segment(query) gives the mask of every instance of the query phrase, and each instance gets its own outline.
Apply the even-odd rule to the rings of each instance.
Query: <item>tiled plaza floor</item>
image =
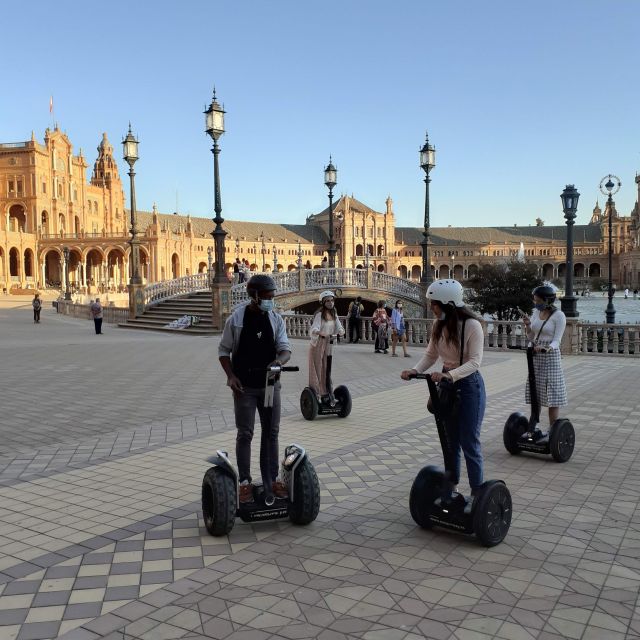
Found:
[[[42,325],[30,325],[28,309],[0,309],[0,639],[47,638],[145,640],[212,638],[243,640],[279,638],[357,639],[595,639],[640,638],[640,519],[637,509],[640,486],[637,458],[640,453],[639,360],[610,357],[578,357],[564,359],[571,402],[569,414],[578,432],[573,459],[562,465],[535,456],[509,456],[502,446],[502,427],[509,412],[523,408],[524,354],[486,352],[483,372],[489,394],[483,431],[486,476],[505,479],[514,499],[514,518],[508,538],[496,548],[484,549],[471,538],[416,528],[408,509],[408,491],[418,469],[441,458],[434,422],[425,416],[425,383],[403,383],[397,373],[415,360],[376,355],[369,345],[341,345],[336,349],[335,381],[348,383],[355,400],[350,418],[303,421],[297,403],[306,378],[307,344],[294,340],[294,361],[303,371],[283,379],[282,445],[292,440],[305,444],[321,480],[322,509],[317,521],[304,528],[283,521],[236,525],[229,537],[211,538],[204,529],[199,508],[200,483],[207,466],[204,457],[219,447],[233,451],[234,431],[230,397],[216,362],[217,339],[148,334],[105,327],[105,336],[95,336],[86,322],[63,318],[45,309]]]

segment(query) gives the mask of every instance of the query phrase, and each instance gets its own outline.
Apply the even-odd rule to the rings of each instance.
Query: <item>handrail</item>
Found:
[[[193,292],[206,290],[210,288],[209,275],[206,271],[198,274],[193,274],[170,280],[151,284],[146,286],[143,290],[143,297],[145,308],[151,304],[155,304],[167,299],[188,294]]]

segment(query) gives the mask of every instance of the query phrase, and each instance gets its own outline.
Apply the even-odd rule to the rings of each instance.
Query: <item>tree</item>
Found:
[[[471,290],[467,297],[468,304],[482,314],[487,313],[501,321],[516,320],[520,317],[518,308],[530,313],[533,309],[531,291],[542,282],[537,274],[537,266],[531,263],[514,260],[507,263],[482,265],[476,274],[469,279],[466,283]]]

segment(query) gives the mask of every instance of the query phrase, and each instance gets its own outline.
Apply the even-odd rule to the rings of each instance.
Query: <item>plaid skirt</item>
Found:
[[[536,381],[536,386],[539,404],[546,407],[560,407],[568,404],[565,380],[561,364],[560,350],[554,349],[545,353],[533,353],[533,360],[534,370]],[[525,400],[527,404],[531,404],[529,381],[527,377],[525,392]]]

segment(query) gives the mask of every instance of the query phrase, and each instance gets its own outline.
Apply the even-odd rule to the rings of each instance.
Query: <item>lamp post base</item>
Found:
[[[564,314],[567,318],[576,318],[579,316],[579,312],[577,310],[577,297],[572,295],[573,296],[564,296],[561,300],[561,309]]]
[[[129,299],[129,318],[134,319],[143,315],[145,310],[144,297],[143,291],[146,286],[141,283],[129,283],[128,287]]]
[[[64,295],[64,300],[71,301],[72,299],[72,297],[71,292],[67,291],[66,291]]]
[[[221,331],[224,327],[225,322],[231,311],[231,285],[227,280],[223,283],[214,281],[211,285],[212,307],[212,323],[213,329]]]
[[[615,324],[615,316],[616,312],[612,302],[609,302],[609,303],[606,308],[605,315],[606,313],[606,323],[609,324]]]

